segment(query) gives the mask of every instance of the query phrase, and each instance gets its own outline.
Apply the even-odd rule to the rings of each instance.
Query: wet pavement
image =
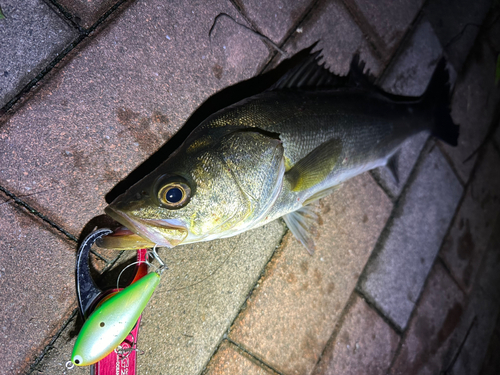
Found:
[[[500,48],[500,7],[487,1],[370,1],[276,1],[234,0],[193,3],[158,1],[0,0],[5,19],[0,20],[0,225],[0,374],[89,374],[88,368],[66,370],[65,366],[82,323],[76,312],[74,269],[77,241],[105,208],[105,198],[115,195],[131,172],[134,179],[180,145],[174,134],[204,114],[202,109],[214,104],[209,98],[232,85],[270,70],[279,62],[318,40],[327,66],[336,74],[347,74],[352,56],[358,52],[378,85],[395,94],[421,95],[441,55],[448,57],[453,85],[452,117],[462,130],[456,149],[423,135],[405,143],[398,168],[401,182],[396,185],[386,170],[375,170],[352,179],[319,204],[320,217],[314,256],[310,256],[279,220],[232,238],[159,251],[170,267],[143,315],[138,346],[145,353],[138,357],[138,374],[483,374],[500,373],[496,352],[500,347],[500,128],[500,90],[494,80]],[[98,250],[93,259],[96,277],[109,284],[133,254]]]

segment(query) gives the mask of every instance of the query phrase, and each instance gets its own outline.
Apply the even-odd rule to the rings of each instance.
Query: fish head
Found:
[[[264,136],[247,133],[243,137],[233,136],[225,137],[217,142],[197,141],[184,146],[182,150],[167,160],[154,171],[113,201],[104,211],[131,231],[123,235],[112,235],[103,237],[98,245],[102,247],[121,249],[134,249],[156,245],[166,247],[172,247],[182,244],[203,241],[232,235],[238,233],[258,215],[270,200],[275,199],[279,191],[284,171],[281,142],[273,141],[266,150],[252,149],[248,142],[249,135],[253,143],[263,140]]]

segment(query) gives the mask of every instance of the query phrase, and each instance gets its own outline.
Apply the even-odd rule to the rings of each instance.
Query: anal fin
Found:
[[[313,238],[319,218],[316,212],[317,207],[312,205],[307,205],[295,211],[283,216],[284,221],[293,234],[304,246],[311,255],[314,254],[315,248],[315,244]]]
[[[399,180],[400,182],[398,168],[399,162],[399,158],[400,152],[398,151],[392,155],[388,160],[385,166],[393,178],[396,185],[399,185]]]

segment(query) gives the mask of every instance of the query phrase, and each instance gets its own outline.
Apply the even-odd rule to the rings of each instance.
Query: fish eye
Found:
[[[173,208],[174,209],[183,207],[189,202],[191,195],[191,190],[188,185],[182,182],[171,182],[161,187],[158,193],[158,197],[161,203],[169,208]]]

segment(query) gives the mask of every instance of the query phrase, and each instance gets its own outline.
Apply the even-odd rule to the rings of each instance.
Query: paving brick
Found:
[[[321,201],[321,219],[316,240],[316,253],[311,257],[304,248],[290,233],[285,236],[280,253],[274,257],[258,287],[248,301],[245,309],[234,323],[230,333],[232,340],[248,350],[280,373],[289,374],[310,374],[323,350],[369,256],[392,208],[390,201],[367,173],[348,181],[331,196]]]
[[[456,279],[465,290],[469,291],[472,286],[490,237],[494,230],[495,221],[500,211],[500,157],[493,146],[489,144],[483,157],[478,166],[466,191],[465,196],[443,245],[440,255]]]
[[[314,372],[315,375],[354,374],[382,374],[387,372],[399,342],[399,337],[383,320],[362,298],[355,296],[353,304],[350,308],[334,341],[329,344],[323,354],[320,362]]]
[[[311,0],[278,0],[262,2],[255,0],[236,0],[235,2],[242,12],[257,28],[257,30],[277,44],[281,44],[290,30],[300,19],[313,1]]]
[[[479,284],[471,293],[471,297],[467,309],[464,314],[461,330],[463,332],[470,327],[470,331],[466,338],[464,333],[462,336],[465,340],[456,360],[451,368],[450,374],[454,375],[461,375],[476,374],[480,372],[482,364],[486,357],[489,342],[492,336],[497,318],[500,311],[500,306],[498,302],[482,290]]]
[[[73,16],[73,21],[84,28],[89,28],[114,5],[119,2],[116,0],[95,0],[91,1],[81,0],[57,0],[63,7],[63,8]]]
[[[383,81],[381,86],[384,90],[398,95],[413,96],[421,96],[425,91],[437,64],[442,54],[442,48],[431,26],[428,22],[420,22],[416,27],[409,40],[402,51],[384,74]]]
[[[39,219],[13,203],[0,192],[0,215],[2,219],[0,223],[0,279],[0,333],[0,361],[3,373],[14,374],[23,373],[47,343],[50,338],[59,328],[62,321],[67,318],[70,310],[76,306],[74,279],[75,245]]]
[[[35,367],[34,365],[30,374],[56,374],[79,375],[89,375],[89,367],[81,367],[75,366],[69,372],[66,368],[66,363],[70,360],[74,345],[79,331],[83,323],[80,318],[75,315],[61,332],[59,336],[49,348],[40,362],[39,361]]]
[[[399,374],[438,374],[445,370],[453,357],[460,343],[456,331],[463,317],[465,309],[465,296],[438,261],[432,269],[418,305],[409,325],[404,341],[391,369],[390,374],[394,375]]]
[[[445,50],[447,56],[458,72],[466,59],[468,54],[474,43],[479,30],[478,24],[481,25],[490,7],[491,0],[481,0],[472,2],[465,0],[459,0],[451,2],[444,0],[432,0],[426,2],[423,11],[425,19],[429,20]]]
[[[500,349],[500,314],[498,320],[497,318],[496,326],[489,343],[487,353],[479,374],[482,375],[497,375],[500,368],[500,356],[497,355]]]
[[[381,69],[380,62],[374,57],[370,48],[361,31],[356,24],[345,7],[340,2],[332,1],[319,1],[306,18],[300,24],[287,42],[283,47],[284,51],[291,55],[319,41],[317,49],[322,49],[325,63],[333,73],[340,75],[346,75],[349,70],[350,63],[354,54],[358,52],[361,60],[366,62],[366,68],[374,75],[378,75]],[[272,65],[276,65],[279,61],[283,60],[283,56],[279,55]]]
[[[460,136],[458,142],[458,147],[453,147],[443,144],[442,149],[448,155],[463,182],[468,180],[478,155],[473,153],[480,147],[490,127],[495,110],[500,100],[500,89],[495,88],[494,81],[495,64],[497,58],[486,43],[479,43],[471,52],[470,58],[457,79],[452,100],[452,117],[455,122],[460,125]]]
[[[375,2],[368,0],[345,0],[346,5],[350,8],[352,14],[357,18],[357,22],[364,31],[370,38],[385,59],[389,58],[392,53],[399,43],[410,25],[418,13],[423,3],[422,0],[413,1],[409,0],[403,0],[395,2],[390,0],[384,0]]]
[[[453,172],[438,149],[434,147],[429,151],[423,150],[426,154],[422,163],[417,167],[415,179],[401,197],[386,230],[377,252],[370,261],[360,282],[360,290],[382,310],[397,326],[404,329],[416,302],[451,221],[463,189]]]
[[[206,2],[190,5],[179,2],[166,5],[163,1],[136,2],[126,9],[119,18],[85,45],[81,45],[34,95],[26,105],[16,111],[0,128],[0,168],[1,184],[17,195],[31,194],[24,199],[76,236],[91,218],[101,213],[105,205],[103,198],[107,191],[155,151],[178,130],[191,113],[208,97],[224,87],[254,75],[270,53],[259,38],[229,23],[223,30],[217,28],[209,41],[208,32],[216,15],[222,12],[231,14],[242,22],[230,2]]]
[[[0,50],[0,108],[16,96],[26,84],[34,78],[61,52],[77,37],[78,33],[65,22],[42,0],[28,0],[21,2],[14,0],[4,0],[1,7],[5,17],[0,23],[0,33],[1,37]]]
[[[158,288],[143,315],[140,344],[145,353],[139,360],[138,373],[162,374],[197,374],[202,371],[230,326],[259,277],[262,270],[278,245],[284,233],[284,227],[278,220],[265,226],[228,239],[179,247],[160,253],[171,269],[163,274],[161,283]]]
[[[206,369],[205,375],[230,375],[237,374],[260,375],[265,375],[274,374],[276,373],[265,369],[249,356],[249,355],[243,352],[233,345],[230,344],[226,341],[223,342],[216,353],[212,358]]]

